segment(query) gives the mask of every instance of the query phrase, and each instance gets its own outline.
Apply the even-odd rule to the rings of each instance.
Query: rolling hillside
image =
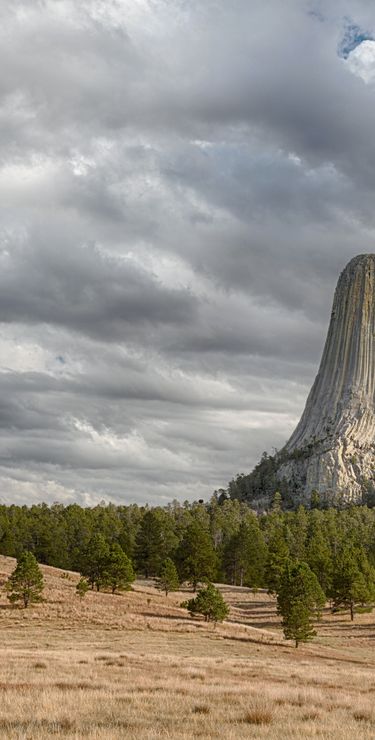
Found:
[[[3,591],[0,600],[0,621],[3,638],[0,665],[0,689],[1,695],[0,736],[6,738],[49,738],[53,736],[72,738],[207,738],[356,737],[373,738],[375,731],[375,711],[373,707],[375,688],[373,647],[374,617],[370,614],[359,615],[352,626],[348,614],[324,615],[318,637],[313,643],[296,649],[283,640],[274,600],[263,592],[255,594],[245,588],[223,586],[222,590],[231,607],[229,622],[216,626],[192,619],[178,606],[188,593],[161,594],[151,582],[138,581],[131,592],[120,595],[89,592],[81,604],[75,592],[78,574],[42,566],[46,582],[44,603],[25,610],[10,606]],[[0,578],[3,583],[15,565],[14,559],[0,557]]]

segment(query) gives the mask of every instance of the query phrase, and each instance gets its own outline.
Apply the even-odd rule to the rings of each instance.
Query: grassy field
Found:
[[[221,587],[231,607],[229,621],[216,626],[192,619],[178,606],[188,593],[169,594],[168,599],[148,582],[137,581],[132,592],[116,595],[89,592],[81,604],[74,591],[78,575],[43,566],[46,582],[45,603],[26,609],[11,607],[3,593],[0,599],[0,619],[2,639],[0,667],[0,737],[29,739],[57,737],[74,738],[238,738],[375,738],[375,634],[374,615],[358,615],[353,625],[347,614],[331,616],[327,610],[318,626],[319,634],[314,642],[296,649],[283,638],[273,599],[263,592],[256,594],[245,588]],[[16,563],[12,559],[0,557],[0,581],[4,582]]]

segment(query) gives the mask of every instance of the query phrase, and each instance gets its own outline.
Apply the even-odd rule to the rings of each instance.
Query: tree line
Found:
[[[375,509],[364,506],[353,506],[342,510],[299,507],[296,511],[283,511],[281,494],[275,493],[269,511],[257,515],[246,502],[229,498],[221,492],[214,495],[209,502],[181,503],[176,501],[165,507],[99,505],[91,508],[69,505],[0,506],[0,554],[19,558],[26,552],[41,563],[80,572],[82,577],[76,591],[82,598],[87,589],[118,591],[129,588],[136,575],[155,579],[166,594],[187,582],[195,592],[199,585],[219,582],[264,589],[275,594],[286,635],[297,635],[296,641],[306,639],[314,633],[311,620],[328,600],[333,610],[346,609],[354,620],[355,611],[370,609],[375,598]],[[204,593],[186,603],[192,614],[199,605],[215,599],[211,588],[206,585]]]
[[[338,609],[340,598],[340,574],[351,572],[356,584],[356,593],[347,605],[353,613],[356,602],[363,602],[366,589],[372,578],[375,565],[375,509],[359,506],[342,509],[306,509],[301,506],[295,511],[283,511],[280,494],[275,494],[269,511],[257,515],[247,503],[216,493],[209,502],[180,503],[176,501],[165,507],[104,504],[89,508],[71,505],[0,506],[0,554],[17,557],[24,551],[33,553],[38,562],[82,573],[93,587],[99,589],[105,584],[116,591],[118,571],[131,571],[147,578],[159,576],[167,558],[176,566],[180,582],[190,582],[194,590],[202,580],[216,581],[265,589],[275,593],[286,560],[305,562],[316,576],[323,591]]]

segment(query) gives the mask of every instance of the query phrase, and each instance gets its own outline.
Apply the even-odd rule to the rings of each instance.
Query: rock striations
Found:
[[[372,488],[375,468],[375,254],[359,255],[352,259],[340,275],[335,293],[330,325],[318,374],[308,397],[305,409],[298,425],[285,447],[279,454],[277,477],[289,483],[301,500],[308,500],[314,489],[331,500],[361,501],[364,492]]]

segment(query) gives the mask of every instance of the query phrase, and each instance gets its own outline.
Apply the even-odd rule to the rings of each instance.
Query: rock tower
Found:
[[[374,490],[375,478],[375,254],[364,254],[351,260],[340,275],[335,293],[331,318],[327,337],[319,370],[307,400],[305,409],[298,425],[285,447],[279,454],[278,478],[287,480],[302,500],[308,501],[313,489],[333,501],[360,502],[365,491]]]

